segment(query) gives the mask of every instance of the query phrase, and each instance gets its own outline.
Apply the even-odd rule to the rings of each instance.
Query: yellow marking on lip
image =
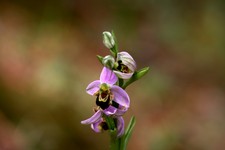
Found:
[[[99,97],[99,101],[102,102],[106,102],[108,99],[109,95],[108,94],[105,98],[101,98],[101,96]]]

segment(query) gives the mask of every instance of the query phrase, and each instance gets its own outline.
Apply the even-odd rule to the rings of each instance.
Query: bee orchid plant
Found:
[[[130,97],[124,89],[129,85],[142,77],[149,71],[149,67],[144,68],[138,71],[137,70],[136,63],[133,58],[129,53],[124,51],[118,52],[117,44],[116,39],[113,32],[111,33],[106,30],[103,34],[103,44],[110,50],[111,54],[104,57],[98,55],[97,57],[103,66],[102,71],[100,75],[100,79],[92,82],[87,86],[86,91],[89,94],[96,97],[96,105],[94,109],[94,114],[89,118],[80,122],[83,124],[89,124],[93,130],[98,133],[108,129],[111,139],[110,150],[125,150],[127,146],[130,137],[136,121],[134,115],[131,119],[125,131],[125,122],[124,121],[123,116],[128,110],[130,106]]]

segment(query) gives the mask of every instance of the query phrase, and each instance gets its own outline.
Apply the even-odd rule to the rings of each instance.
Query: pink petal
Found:
[[[130,54],[126,52],[119,52],[117,56],[117,59],[122,61],[123,64],[127,66],[130,70],[134,72],[136,69],[136,63]]]
[[[92,124],[98,122],[101,118],[102,114],[101,110],[98,110],[93,116],[85,120],[81,121],[81,124]]]
[[[114,97],[114,101],[118,103],[118,104],[127,108],[128,108],[130,104],[130,100],[128,95],[125,90],[124,91],[121,87],[114,85],[111,87],[111,92],[113,93]]]
[[[98,133],[102,131],[100,129],[99,126],[102,121],[102,120],[101,118],[98,122],[91,124],[91,128],[96,132]]]
[[[123,79],[127,79],[131,78],[132,74],[133,76],[133,72],[131,73],[123,73],[119,71],[114,70],[114,72],[119,78]]]
[[[106,83],[112,85],[116,83],[118,79],[114,72],[106,67],[104,67],[101,73],[100,78],[100,82],[102,83]]]
[[[109,116],[110,115],[112,115],[116,113],[117,110],[118,109],[112,106],[110,106],[102,112],[106,113],[105,114]]]
[[[117,110],[115,114],[117,116],[121,116],[129,109],[126,107],[120,106]]]
[[[98,92],[99,88],[100,82],[99,80],[96,80],[92,82],[87,86],[86,91],[88,94],[93,95],[97,92]]]
[[[124,120],[122,116],[117,118],[118,119],[117,122],[117,136],[119,137],[123,135],[124,133]]]

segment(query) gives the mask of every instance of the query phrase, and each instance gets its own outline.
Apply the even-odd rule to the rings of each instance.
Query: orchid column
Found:
[[[131,119],[126,130],[124,129],[125,127],[123,116],[130,106],[130,99],[128,95],[125,90],[126,87],[143,76],[148,72],[149,68],[147,67],[137,71],[136,63],[130,54],[126,52],[120,52],[118,51],[116,39],[113,33],[108,32],[104,31],[103,34],[103,44],[110,50],[111,54],[104,57],[101,56],[97,56],[103,67],[102,71],[100,75],[100,79],[92,82],[87,86],[86,91],[89,94],[96,97],[95,99],[96,103],[93,116],[81,122],[83,124],[90,124],[92,129],[96,132],[101,132],[105,130],[109,131],[111,137],[111,141],[110,150],[125,150],[132,132],[133,128],[135,124],[135,119],[133,116]]]

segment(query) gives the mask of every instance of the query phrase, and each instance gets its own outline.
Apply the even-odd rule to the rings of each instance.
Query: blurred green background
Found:
[[[99,0],[93,1],[71,0],[46,0],[34,1],[22,0],[8,1],[0,0],[0,150],[104,150],[108,149],[109,141],[107,132],[100,134],[94,133],[89,126],[81,125],[80,121],[89,117],[93,114],[92,109],[95,104],[95,98],[86,94],[85,88],[90,82],[99,78],[102,67],[96,58],[97,54],[104,56],[110,53],[102,44],[102,32],[114,30],[118,41],[120,51],[126,50],[135,58],[139,69],[148,65],[151,69],[145,77],[128,87],[127,91],[131,99],[131,107],[125,117],[126,125],[132,115],[136,116],[137,122],[132,137],[128,146],[128,150],[225,150],[225,58],[225,2],[221,0],[136,0],[132,1],[126,0]]]

